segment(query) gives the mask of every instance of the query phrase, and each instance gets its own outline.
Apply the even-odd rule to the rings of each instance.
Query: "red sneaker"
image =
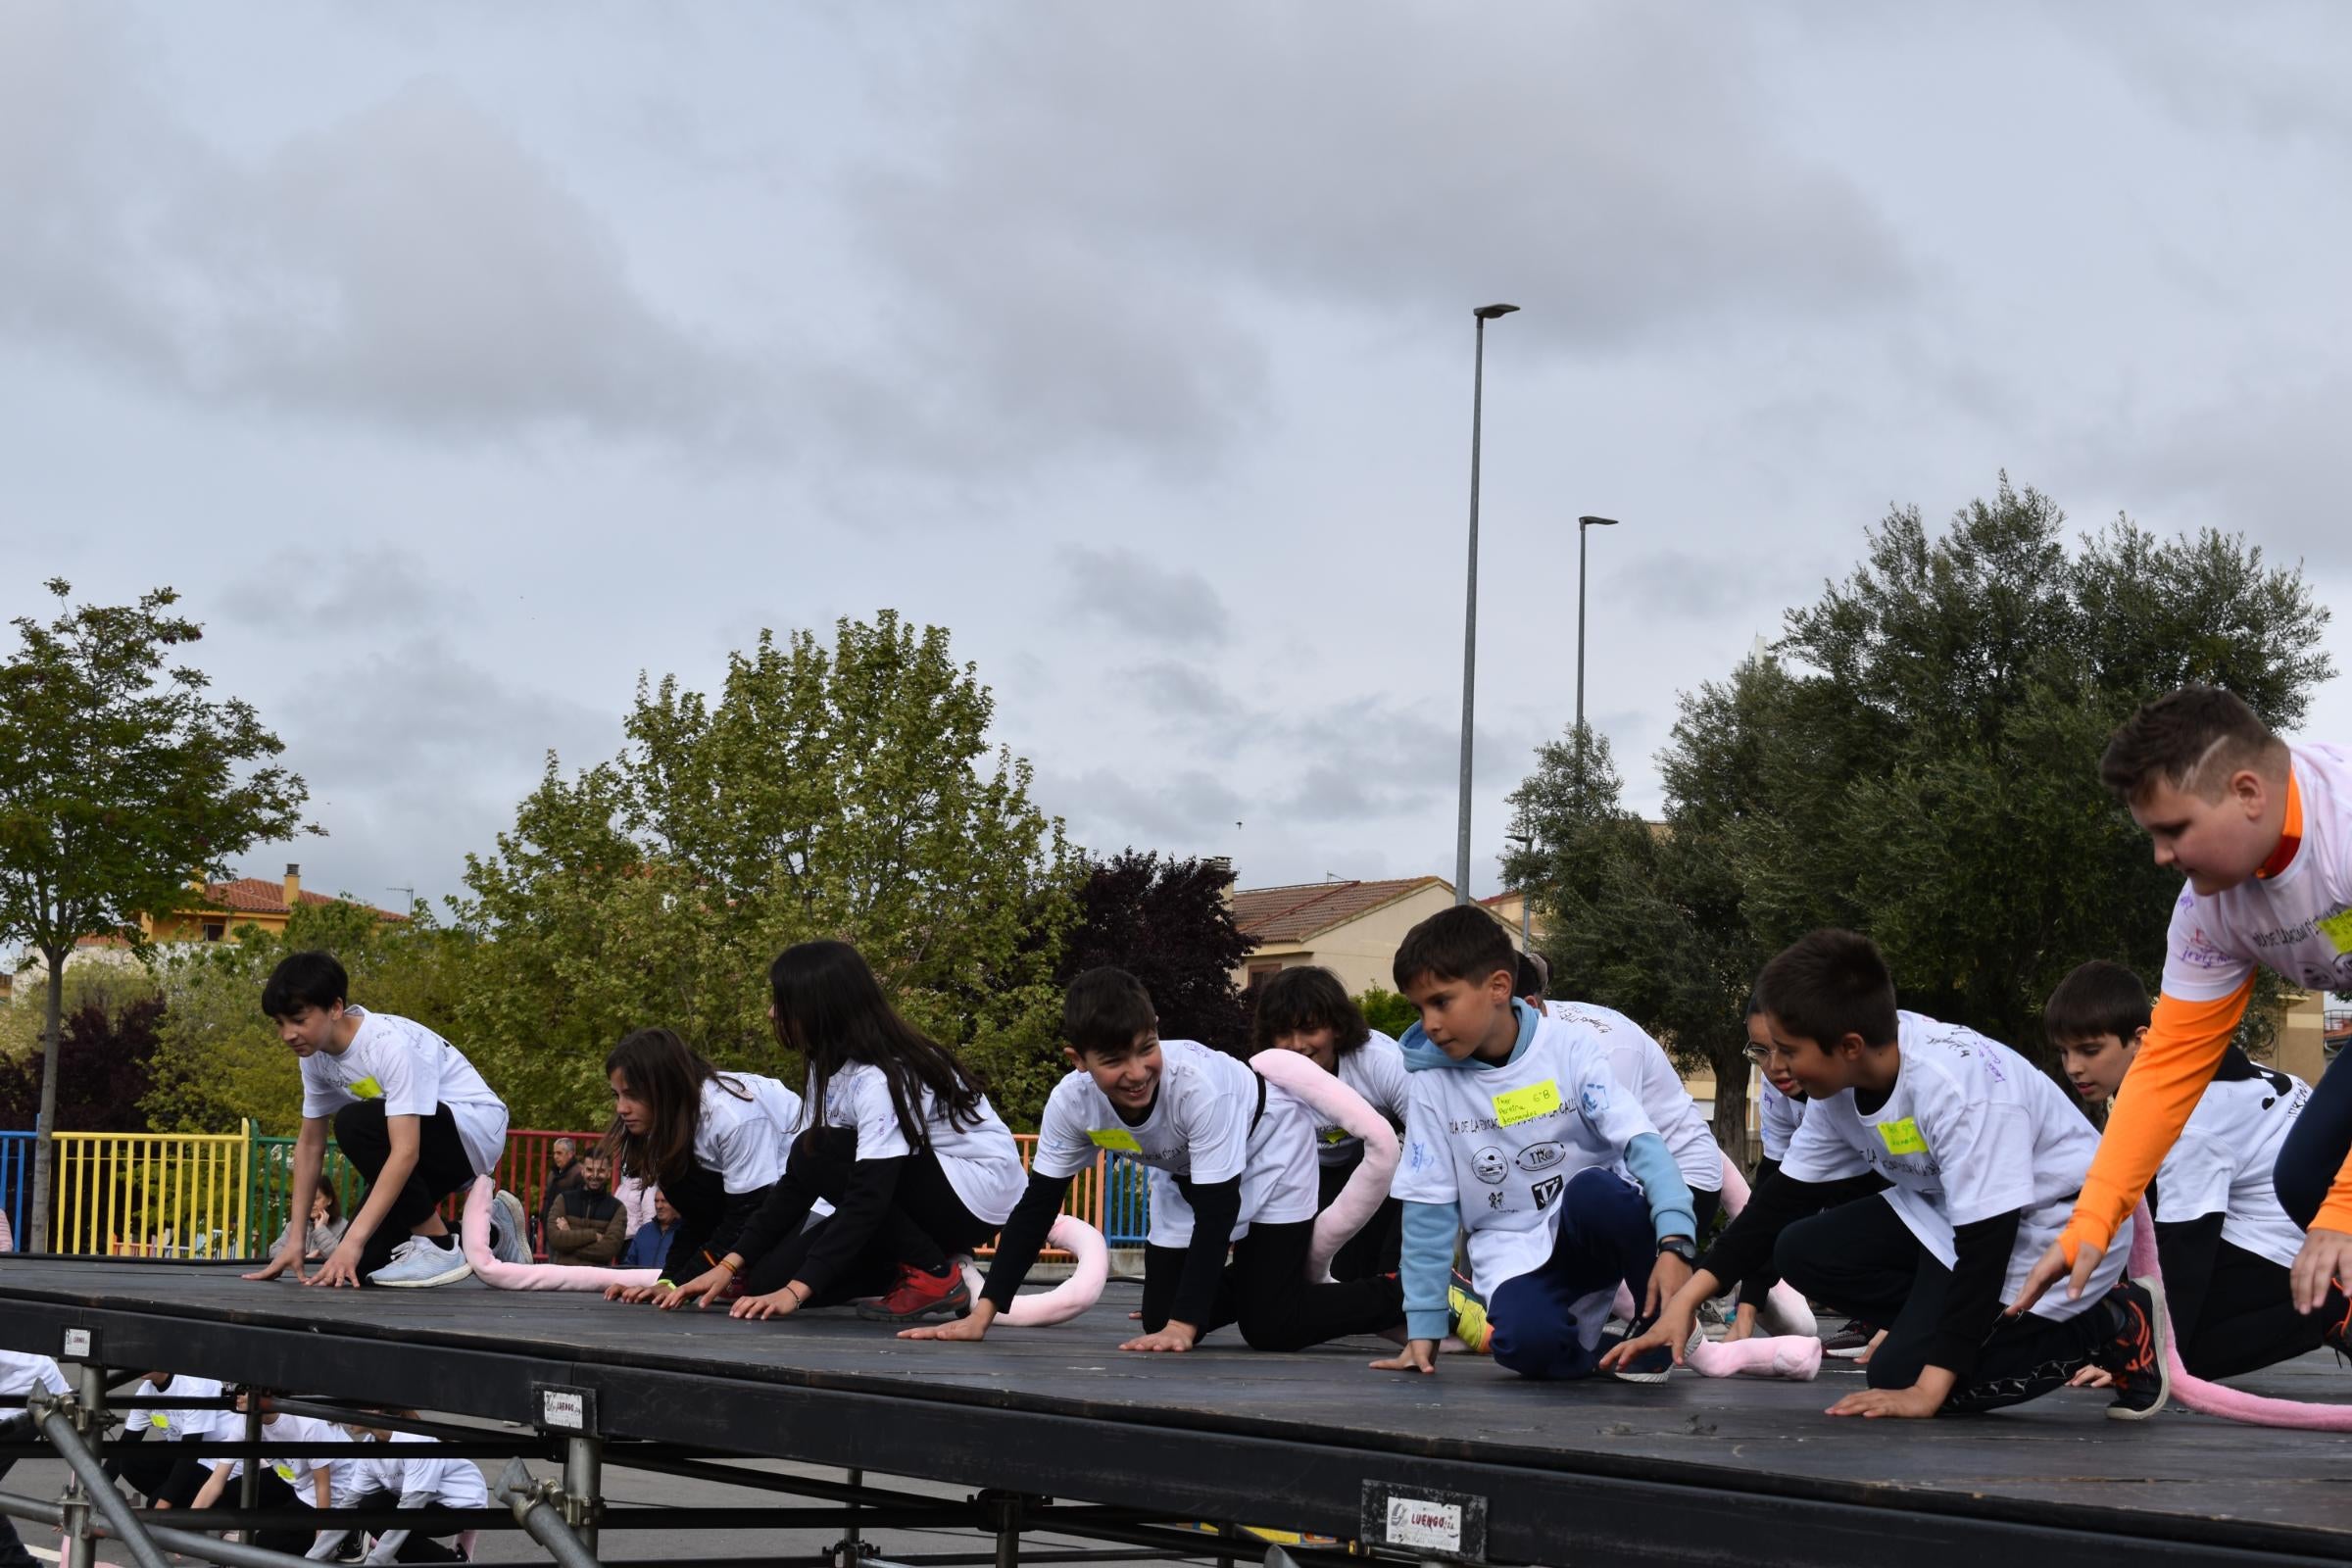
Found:
[[[903,1265],[898,1283],[878,1299],[858,1304],[857,1313],[862,1319],[890,1322],[912,1322],[933,1316],[961,1317],[971,1307],[971,1297],[960,1269],[951,1265],[945,1274],[936,1274]]]

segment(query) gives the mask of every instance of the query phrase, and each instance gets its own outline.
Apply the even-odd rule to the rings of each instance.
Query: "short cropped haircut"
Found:
[[[1087,970],[1073,979],[1065,994],[1061,1032],[1064,1043],[1082,1054],[1120,1054],[1126,1053],[1140,1037],[1157,1028],[1156,1010],[1148,990],[1135,976],[1117,967],[1105,966]]]
[[[278,963],[264,986],[261,1001],[262,1011],[271,1018],[287,1018],[307,1008],[326,1009],[348,1001],[349,978],[342,964],[329,953],[320,950],[293,953]]]
[[[1287,1035],[1332,1029],[1336,1051],[1343,1056],[1360,1048],[1369,1037],[1369,1028],[1357,1004],[1331,970],[1314,964],[1286,967],[1265,978],[1253,992],[1254,1011],[1251,1028],[1251,1052],[1274,1049],[1278,1041]]]
[[[1895,992],[1890,973],[1875,944],[1855,932],[1823,928],[1807,934],[1769,961],[1756,981],[1756,998],[1786,1032],[1829,1050],[1850,1033],[1873,1047],[1896,1042],[1899,1029]]]
[[[2209,686],[2191,684],[2144,705],[2113,732],[2099,762],[2102,783],[2128,804],[2159,781],[2209,800],[2218,799],[2224,782],[2235,771],[2255,766],[2283,749],[2282,744],[2246,704],[2232,693]]]
[[[1439,981],[1468,981],[1476,983],[1498,971],[1512,975],[1516,984],[1518,956],[1506,930],[1483,907],[1468,904],[1452,906],[1411,927],[1398,948],[1393,965],[1394,981],[1401,991],[1423,975]]]
[[[2110,1035],[2127,1044],[2151,1023],[2151,1001],[2139,977],[2128,967],[2106,960],[2092,960],[2076,967],[2053,991],[2043,1008],[2043,1025],[2052,1045],[2063,1046]]]

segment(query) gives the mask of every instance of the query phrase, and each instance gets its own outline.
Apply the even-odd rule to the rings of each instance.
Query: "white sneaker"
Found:
[[[439,1246],[434,1240],[413,1236],[398,1247],[387,1264],[368,1276],[368,1283],[381,1287],[414,1288],[440,1286],[467,1278],[472,1272],[459,1248]]]
[[[528,1236],[525,1212],[519,1199],[511,1192],[501,1189],[495,1195],[492,1207],[492,1250],[501,1263],[528,1265],[534,1261]]]

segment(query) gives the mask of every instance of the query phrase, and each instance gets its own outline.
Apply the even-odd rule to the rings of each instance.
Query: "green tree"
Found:
[[[21,648],[0,669],[0,943],[22,939],[42,954],[51,976],[61,976],[79,937],[120,931],[135,937],[140,914],[172,912],[187,901],[191,880],[227,876],[231,860],[257,843],[284,839],[303,829],[304,781],[273,761],[283,748],[248,703],[209,698],[207,676],[191,666],[167,664],[175,651],[201,639],[199,624],[171,612],[178,596],[159,588],[129,606],[67,608],[70,584],[55,578],[45,585],[61,606],[54,621],[16,618]],[[47,1246],[63,987],[48,986],[29,1248]]]
[[[1402,994],[1374,985],[1358,995],[1355,1000],[1369,1027],[1397,1039],[1419,1019],[1418,1009]]]
[[[478,940],[460,1009],[466,1038],[520,1118],[575,1120],[607,1104],[601,1061],[622,1033],[663,1024],[723,1064],[779,1066],[765,1012],[764,971],[775,952],[795,941],[830,936],[857,944],[913,1022],[963,1050],[1015,1117],[1034,1109],[1054,1076],[1054,964],[1073,914],[1077,868],[1058,824],[1030,803],[1030,765],[987,742],[995,702],[971,663],[955,663],[944,628],[912,629],[885,611],[871,623],[842,620],[830,649],[804,631],[732,657],[715,702],[668,677],[640,685],[621,755],[565,778],[556,758],[489,857],[469,857],[460,926]]]
[[[1164,1037],[1196,1040],[1218,1050],[1247,1055],[1251,1014],[1232,977],[1252,945],[1237,928],[1228,895],[1235,878],[1229,862],[1137,852],[1131,848],[1089,868],[1079,890],[1080,912],[1065,941],[1055,979],[1060,987],[1087,969],[1112,964],[1134,974],[1151,993]]]

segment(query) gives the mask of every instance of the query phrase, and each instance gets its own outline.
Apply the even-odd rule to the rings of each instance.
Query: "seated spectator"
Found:
[[[679,1222],[679,1214],[658,1188],[646,1188],[652,1201],[652,1216],[630,1239],[619,1266],[630,1269],[661,1267],[666,1255],[672,1234]]]
[[[610,1161],[601,1152],[592,1152],[577,1163],[581,1173],[581,1185],[559,1196],[549,1208],[544,1232],[550,1260],[559,1264],[609,1266],[618,1258],[625,1241],[625,1215],[620,1204],[610,1193]]]
[[[305,1261],[323,1261],[341,1242],[347,1225],[341,1213],[339,1197],[332,1183],[322,1180],[314,1197],[305,1243]],[[294,1225],[290,1219],[271,1247],[270,1255],[274,1257],[285,1250],[292,1238]]]
[[[630,1174],[614,1183],[613,1196],[622,1205],[626,1219],[626,1235],[632,1242],[643,1226],[653,1218],[653,1186],[638,1175]]]

